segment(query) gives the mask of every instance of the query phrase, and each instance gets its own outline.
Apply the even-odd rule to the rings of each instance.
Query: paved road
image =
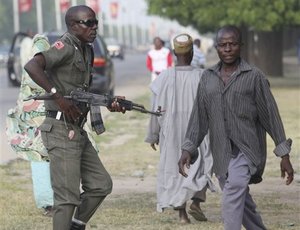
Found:
[[[124,60],[114,59],[115,70],[116,76],[116,82],[115,95],[124,95],[127,99],[131,100],[139,94],[144,92],[147,88],[150,79],[149,75],[145,66],[146,53],[131,53],[126,55]],[[15,159],[16,155],[8,144],[5,132],[5,126],[6,128],[5,120],[8,109],[13,108],[16,102],[18,94],[18,88],[9,85],[7,76],[6,69],[0,67],[0,105],[1,109],[0,118],[0,164],[5,164],[11,160]]]
[[[15,154],[7,143],[7,139],[5,133],[5,119],[8,109],[14,107],[17,97],[18,89],[10,86],[8,82],[7,73],[6,74],[6,69],[2,68],[0,70],[0,102],[1,113],[0,114],[0,164],[8,162],[10,160],[15,158]]]

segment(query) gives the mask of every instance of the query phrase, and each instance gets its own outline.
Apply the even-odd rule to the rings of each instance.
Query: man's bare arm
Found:
[[[32,59],[28,61],[24,67],[25,70],[29,75],[35,83],[36,83],[44,89],[49,93],[51,89],[53,86],[49,81],[44,71],[45,69],[45,60],[43,55],[41,54],[37,54],[39,55],[35,55]]]
[[[44,71],[46,64],[44,56],[41,54],[36,54],[24,67],[25,71],[29,74],[33,81],[43,88],[46,92],[50,93],[51,89],[53,86]],[[51,96],[53,97],[53,98],[58,105],[60,109],[66,116],[69,120],[73,120],[74,121],[78,119],[82,114],[82,113],[79,108],[75,105],[69,100],[65,99],[59,92],[57,92]]]

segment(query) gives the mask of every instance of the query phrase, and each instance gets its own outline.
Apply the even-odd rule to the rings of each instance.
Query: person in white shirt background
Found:
[[[194,55],[193,53],[193,58],[191,64],[192,66],[200,68],[205,68],[206,63],[206,59],[205,55],[201,50],[201,40],[199,39],[194,39],[193,45]]]
[[[162,72],[160,71],[167,69],[167,68],[172,66],[173,62],[172,54],[170,50],[167,48],[163,46],[163,42],[160,37],[155,37],[153,41],[154,47],[154,48],[150,50],[147,54],[146,65],[148,69],[151,73],[151,82],[155,80],[157,76]]]

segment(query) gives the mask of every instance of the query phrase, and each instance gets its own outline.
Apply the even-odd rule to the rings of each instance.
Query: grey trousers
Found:
[[[217,176],[219,181],[220,186],[223,191],[222,196],[222,216],[225,230],[241,230],[242,225],[248,230],[265,230],[266,228],[263,223],[260,214],[256,210],[256,205],[253,200],[249,192],[249,188],[248,184],[250,180],[251,176],[249,168],[248,162],[244,154],[241,151],[236,158],[232,158],[229,165],[228,170],[228,176]]]
[[[89,140],[86,132],[77,126],[69,125],[69,129],[66,129],[64,122],[50,118],[46,118],[45,122],[41,126],[43,143],[48,150],[50,161],[50,169],[51,183],[54,193],[54,202],[53,225],[53,230],[65,230],[69,229],[73,217],[85,223],[87,223],[104,199],[112,190],[112,181],[110,176],[101,162],[95,149]],[[74,137],[70,140],[68,136],[70,128],[75,131]],[[80,195],[80,182],[84,192]],[[76,213],[74,213],[76,207]]]
[[[202,190],[197,192],[192,198],[192,200],[197,199],[201,201],[199,202],[205,202],[206,200],[206,196],[207,186],[205,186]]]

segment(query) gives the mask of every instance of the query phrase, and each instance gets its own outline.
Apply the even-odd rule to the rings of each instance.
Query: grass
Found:
[[[178,214],[170,209],[161,214],[156,212],[156,199],[155,188],[148,190],[137,186],[137,190],[131,188],[130,192],[114,193],[107,198],[88,224],[87,229],[127,230],[164,230],[183,229],[187,230],[202,229],[223,229],[220,214],[220,194],[207,192],[207,202],[202,206],[209,220],[205,223],[200,223],[193,220],[189,226],[178,224]],[[100,151],[100,157],[113,179],[120,180],[127,178],[134,178],[141,181],[155,178],[159,156],[159,152],[154,152],[144,140],[146,128],[148,123],[148,115],[132,111],[125,114],[111,113],[104,116],[107,131],[96,138]],[[17,160],[0,167],[0,230],[17,230],[21,229],[28,230],[51,230],[51,219],[42,215],[42,211],[36,208],[33,198],[30,165],[25,161]],[[299,184],[295,181],[289,188],[280,179],[279,164],[280,160],[272,153],[274,145],[268,137],[268,158],[263,183],[251,187],[252,193],[268,229],[277,230],[295,230],[300,228]],[[300,112],[300,88],[274,88],[273,91],[284,123],[287,136],[293,138],[293,147],[291,158],[295,170],[299,175],[300,169],[299,161],[300,153],[300,126],[299,122]],[[137,102],[145,105],[149,105],[149,95],[147,94],[136,99]],[[137,171],[142,173],[135,177]]]

